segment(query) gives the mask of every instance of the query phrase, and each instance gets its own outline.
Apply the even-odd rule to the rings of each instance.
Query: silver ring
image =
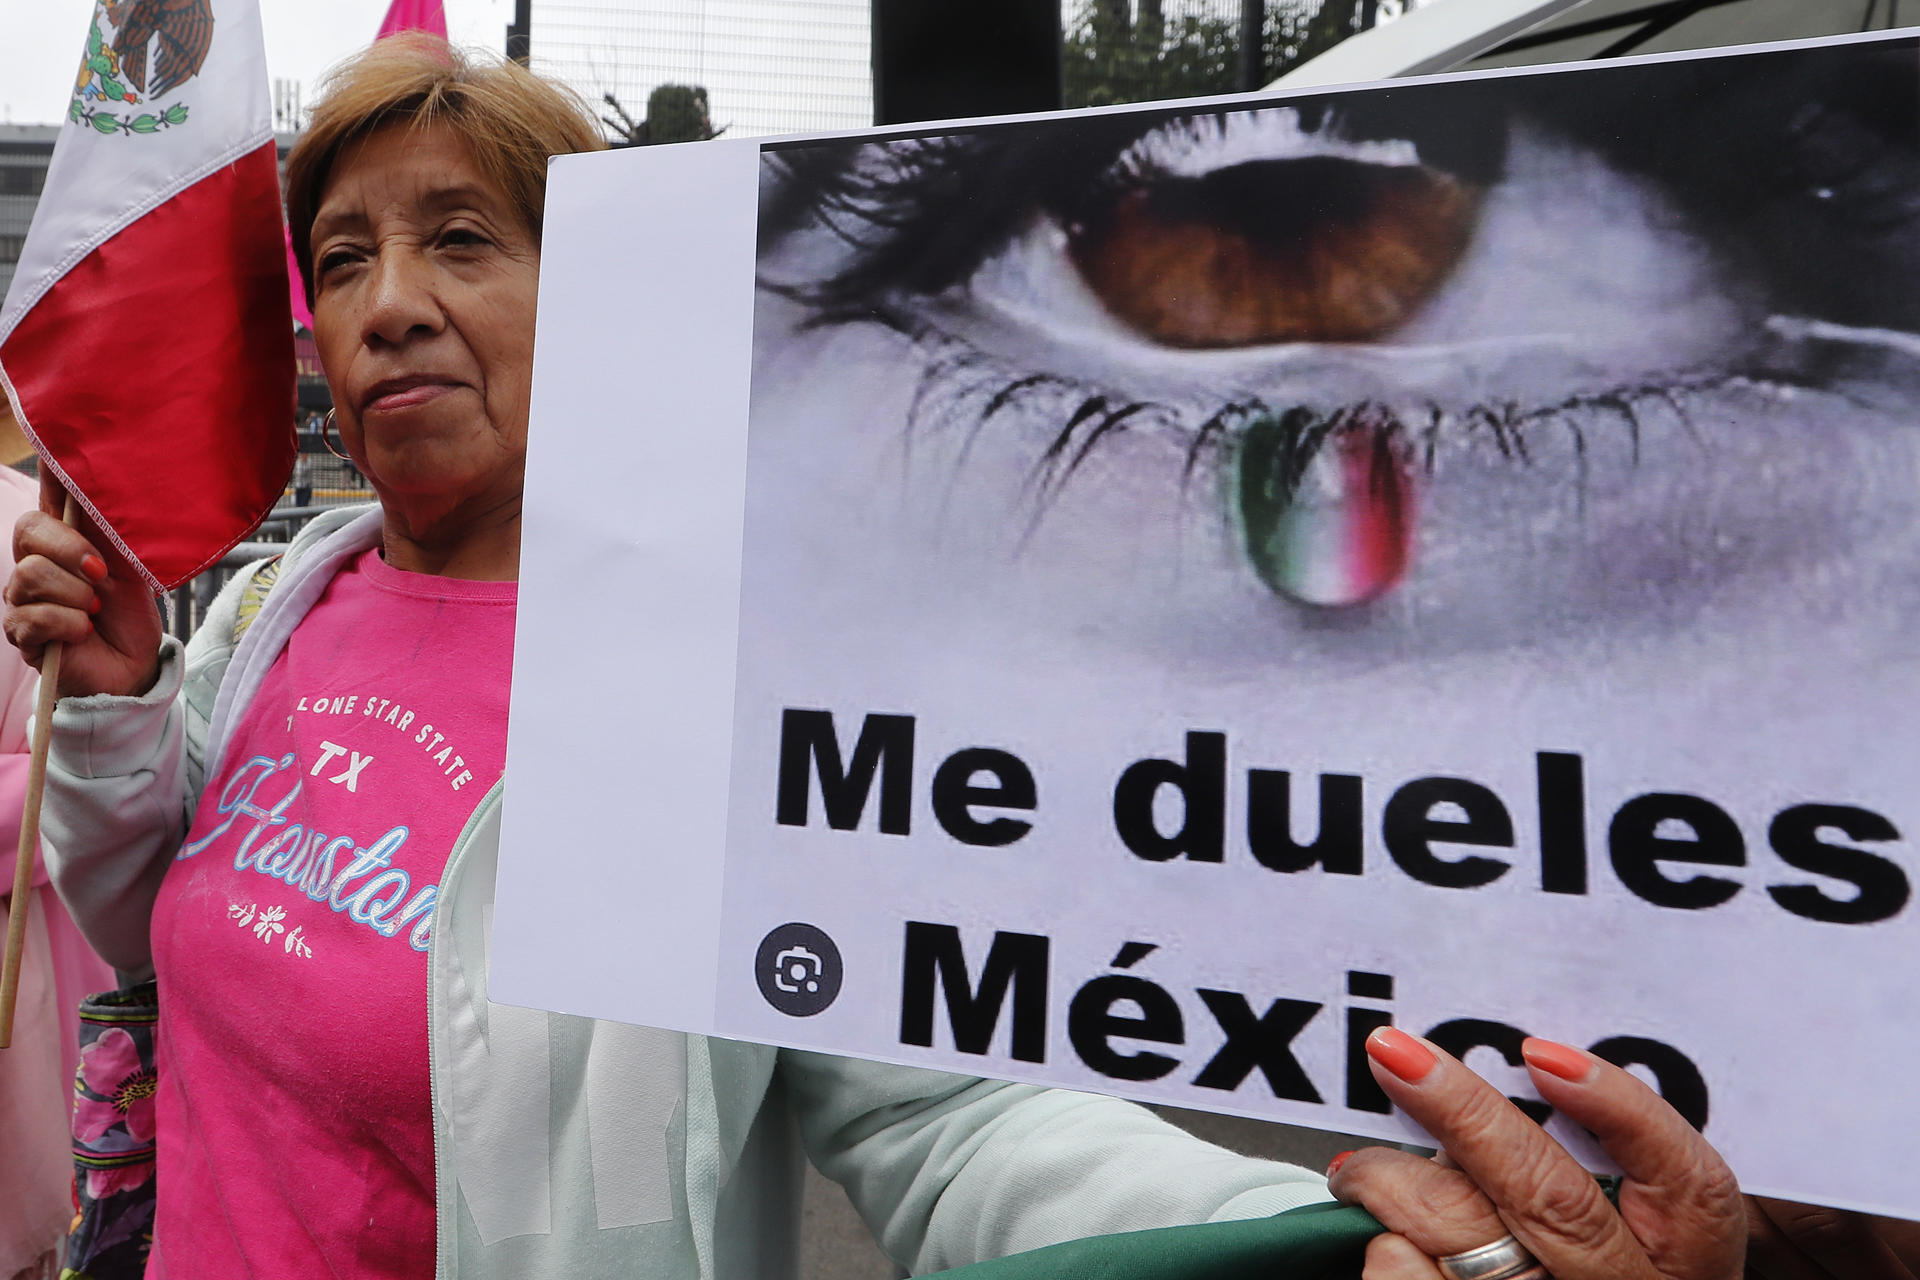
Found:
[[[1440,1271],[1451,1280],[1548,1280],[1546,1271],[1514,1236],[1509,1235],[1488,1244],[1462,1253],[1436,1259]]]

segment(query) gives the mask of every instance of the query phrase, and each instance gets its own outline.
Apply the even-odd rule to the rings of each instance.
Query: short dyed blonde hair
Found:
[[[584,102],[568,88],[537,76],[517,64],[464,51],[426,33],[410,32],[386,38],[328,72],[308,126],[288,155],[285,181],[290,233],[305,295],[311,306],[313,295],[311,229],[333,167],[345,146],[389,125],[450,125],[462,135],[483,174],[502,191],[537,240],[541,235],[548,157],[605,148],[596,123]]]

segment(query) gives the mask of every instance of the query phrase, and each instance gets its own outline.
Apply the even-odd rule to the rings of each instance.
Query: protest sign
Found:
[[[1913,902],[1920,552],[1920,53],[1908,37],[877,133],[560,159],[549,189],[493,994],[513,1003],[1399,1137],[1358,1046],[1387,1021],[1429,1035],[1522,1097],[1521,1036],[1553,1036],[1633,1066],[1701,1125],[1754,1190],[1920,1215]]]

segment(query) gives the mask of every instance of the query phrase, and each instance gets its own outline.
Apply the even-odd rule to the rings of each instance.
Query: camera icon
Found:
[[[836,945],[823,931],[807,923],[791,922],[773,929],[763,938],[757,950],[753,975],[763,996],[773,1008],[791,1017],[809,1017],[824,1011],[838,996],[842,979],[842,961]]]
[[[795,993],[804,990],[812,994],[819,991],[819,977],[823,968],[821,956],[804,947],[793,947],[778,953],[775,959],[773,978],[776,987],[784,992]]]

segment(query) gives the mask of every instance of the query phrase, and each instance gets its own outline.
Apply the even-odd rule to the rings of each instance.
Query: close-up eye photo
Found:
[[[1865,628],[1887,641],[1919,616],[1914,547],[1920,375],[1920,58],[1907,40],[1706,59],[970,127],[891,138],[770,144],[762,159],[752,419],[755,464],[843,496],[844,534],[883,548],[861,572],[931,608],[983,598],[1076,638],[1225,669],[1308,658],[1358,670],[1383,660],[1643,641],[1698,628],[1728,644],[1785,626]],[[797,510],[749,517],[783,546],[836,540]]]

